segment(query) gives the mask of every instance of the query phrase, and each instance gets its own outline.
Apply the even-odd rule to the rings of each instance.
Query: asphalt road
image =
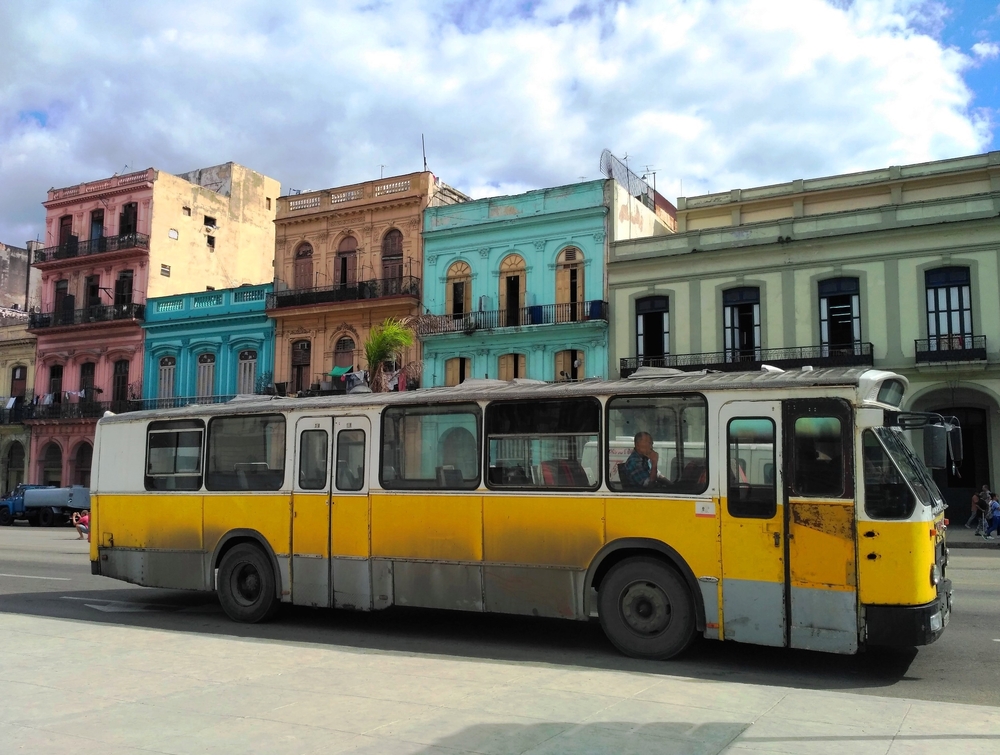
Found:
[[[270,624],[250,626],[235,624],[226,619],[213,595],[136,587],[90,574],[87,545],[69,528],[44,529],[19,526],[0,529],[0,612],[212,635],[267,639],[292,644],[307,643],[425,653],[456,657],[538,662],[565,666],[650,672],[691,679],[712,679],[808,689],[846,691],[905,698],[1000,706],[995,660],[1000,649],[1000,551],[952,550],[948,574],[955,586],[955,606],[951,622],[941,639],[931,646],[905,651],[874,650],[852,657],[699,640],[683,657],[656,665],[623,657],[611,647],[596,624],[530,618],[397,609],[372,614],[285,607]]]

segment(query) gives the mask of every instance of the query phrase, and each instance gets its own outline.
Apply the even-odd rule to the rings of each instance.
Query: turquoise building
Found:
[[[423,350],[423,386],[455,385],[467,378],[526,378],[556,381],[608,376],[608,331],[605,270],[609,237],[615,228],[608,215],[617,194],[615,181],[604,179],[424,210],[424,306],[427,314],[417,326]]]
[[[146,307],[143,398],[153,405],[173,406],[211,399],[218,400],[238,394],[259,393],[270,388],[273,378],[274,352],[274,322],[265,312],[266,296],[272,292],[272,284],[200,292],[149,299]]]

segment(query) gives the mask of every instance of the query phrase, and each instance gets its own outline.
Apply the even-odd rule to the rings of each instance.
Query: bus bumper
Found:
[[[917,606],[865,605],[867,636],[867,645],[874,646],[910,647],[930,644],[938,639],[949,622],[952,602],[952,588],[950,580],[942,579],[939,587],[937,599],[927,604]]]

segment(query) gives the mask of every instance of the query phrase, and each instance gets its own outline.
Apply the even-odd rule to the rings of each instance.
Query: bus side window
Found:
[[[845,471],[841,420],[837,417],[821,416],[798,417],[794,422],[792,493],[802,496],[838,497],[843,496],[845,485]]]
[[[279,490],[284,482],[285,440],[285,419],[282,414],[267,415],[251,415],[213,418],[209,424],[205,485],[208,490],[229,491],[252,490]]]
[[[775,440],[775,426],[772,420],[765,418],[742,418],[730,420],[728,428],[728,475],[727,506],[731,517],[772,519],[777,513],[777,491],[773,474],[775,458],[774,444]],[[771,475],[766,474],[770,466]]]
[[[299,486],[305,490],[325,490],[327,478],[328,435],[325,430],[307,430],[302,432],[300,437]]]
[[[389,406],[382,412],[381,452],[379,478],[382,488],[396,490],[471,490],[478,487],[480,475],[480,410],[477,404],[449,404],[436,406]]]
[[[337,434],[336,488],[340,491],[359,491],[363,489],[365,476],[365,431],[358,429],[342,430]]]
[[[202,484],[202,449],[204,425],[201,420],[152,421],[147,429],[147,443],[145,481],[145,490],[178,490],[187,491],[200,489]]]

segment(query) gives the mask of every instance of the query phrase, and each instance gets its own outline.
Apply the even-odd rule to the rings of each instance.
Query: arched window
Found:
[[[130,398],[128,394],[130,364],[129,360],[119,360],[114,362],[113,368],[112,401],[117,402],[125,402]]]
[[[89,487],[90,483],[93,450],[91,445],[86,442],[82,442],[77,446],[73,463],[73,484]]]
[[[585,310],[584,293],[584,277],[583,257],[581,251],[572,247],[563,250],[557,257],[556,274],[556,322],[573,322],[587,319]]]
[[[471,376],[471,359],[462,357],[457,357],[446,360],[445,365],[446,374],[445,381],[445,386],[455,386],[461,384],[466,379]]]
[[[500,266],[499,305],[501,326],[511,327],[527,323],[527,317],[522,318],[522,311],[524,306],[526,275],[526,266],[523,258],[515,253],[505,258]]]
[[[53,403],[58,404],[62,402],[62,397],[63,365],[51,365],[49,369],[49,381],[47,403]]]
[[[159,360],[158,383],[157,389],[159,399],[172,399],[175,395],[175,384],[176,358],[173,356],[164,356]]]
[[[53,485],[57,487],[61,486],[62,482],[62,452],[60,447],[54,442],[50,442],[45,448],[42,454],[41,484],[46,485]]]
[[[349,337],[343,337],[338,339],[335,345],[334,356],[334,367],[354,367],[354,359],[355,343],[353,339]]]
[[[256,350],[248,349],[239,352],[237,370],[237,393],[242,394],[251,394],[255,393],[256,387],[258,352]]]
[[[25,451],[23,446],[20,442],[14,441],[9,448],[5,460],[4,493],[8,493],[24,480]]]
[[[203,353],[198,355],[197,362],[196,387],[196,395],[199,397],[208,397],[214,395],[215,379],[215,370],[216,356],[212,353]]]
[[[501,380],[509,380],[526,377],[526,355],[514,353],[506,354],[500,356],[498,362],[498,378]]]
[[[10,397],[24,397],[26,393],[26,389],[27,367],[22,365],[18,365],[12,368],[11,375],[11,386]]]
[[[927,310],[928,351],[969,349],[973,348],[973,328],[971,302],[971,277],[969,268],[955,266],[925,271]]]
[[[80,378],[79,389],[81,393],[81,400],[86,402],[95,400],[95,385],[96,363],[92,362],[85,362],[80,365]]]
[[[468,263],[458,260],[449,267],[446,282],[446,314],[450,314],[456,319],[461,319],[464,315],[472,310],[471,269]]]
[[[818,286],[820,313],[820,342],[823,356],[828,356],[832,352],[860,353],[861,333],[859,283],[859,279],[855,277],[843,277],[819,281]]]
[[[637,348],[638,365],[666,366],[663,357],[670,354],[669,331],[669,296],[653,296],[637,299],[635,303]]]
[[[382,259],[383,279],[401,281],[403,274],[403,234],[397,229],[390,229],[383,238],[381,251]]]
[[[760,290],[756,287],[741,287],[723,291],[723,314],[725,358],[727,362],[753,361],[760,360],[761,334]]]
[[[558,352],[555,356],[555,379],[557,382],[562,381],[571,381],[585,378],[584,361],[584,352],[580,350],[571,349]]]
[[[292,371],[291,391],[296,392],[308,389],[310,382],[311,354],[311,342],[307,340],[300,340],[292,343],[291,365]]]
[[[355,237],[349,235],[342,239],[339,243],[334,265],[334,284],[346,288],[355,286],[357,281],[356,271],[358,242]]]
[[[313,249],[310,243],[303,243],[296,250],[294,264],[294,289],[305,289],[314,287],[313,276]]]

